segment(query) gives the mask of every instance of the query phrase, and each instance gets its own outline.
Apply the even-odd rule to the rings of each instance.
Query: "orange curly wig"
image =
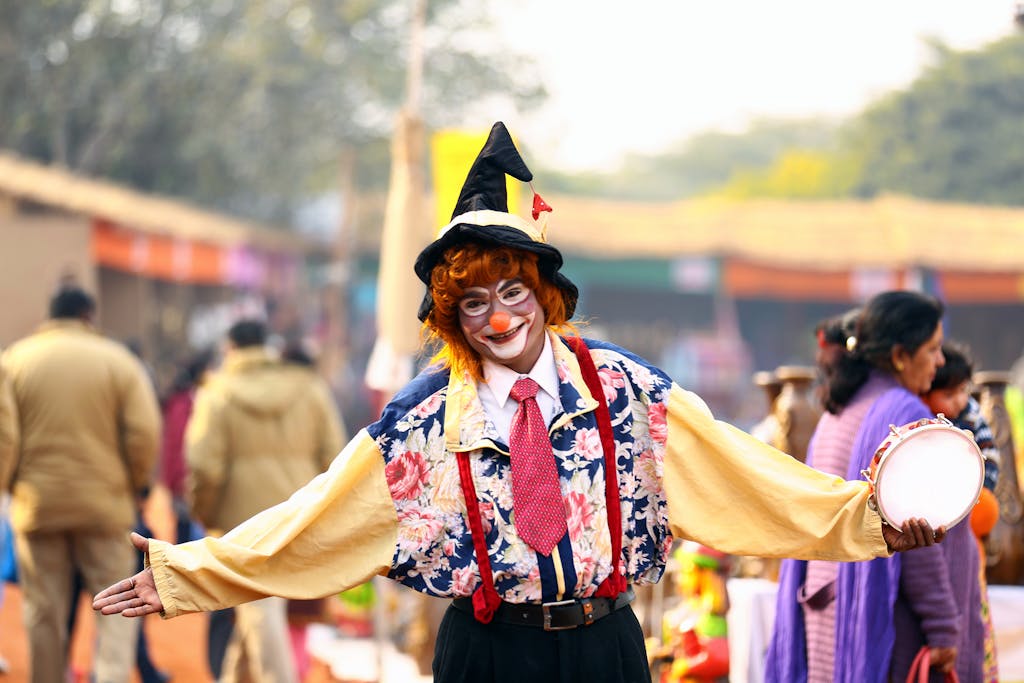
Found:
[[[432,359],[455,372],[468,371],[475,380],[483,378],[481,360],[466,340],[459,322],[458,303],[469,287],[485,285],[505,279],[518,278],[532,290],[545,315],[545,325],[554,332],[576,333],[576,328],[567,320],[565,303],[561,290],[541,276],[537,267],[537,254],[506,247],[488,247],[472,242],[468,242],[446,251],[431,273],[431,290],[434,306],[424,323],[427,343],[442,343],[442,348]]]

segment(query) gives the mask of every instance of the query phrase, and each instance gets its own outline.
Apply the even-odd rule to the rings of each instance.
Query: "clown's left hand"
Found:
[[[901,552],[925,546],[941,543],[946,534],[945,526],[934,530],[926,520],[922,518],[908,519],[902,524],[902,531],[883,522],[882,527],[882,533],[888,547],[893,552]]]

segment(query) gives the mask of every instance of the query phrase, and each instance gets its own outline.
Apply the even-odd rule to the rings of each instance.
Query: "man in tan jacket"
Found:
[[[327,384],[305,368],[285,364],[266,347],[266,326],[258,320],[240,320],[228,332],[228,348],[221,371],[213,374],[199,390],[186,434],[186,451],[190,471],[193,515],[211,534],[219,535],[259,512],[282,502],[318,474],[326,470],[343,445],[341,423]],[[254,683],[291,683],[297,679],[289,648],[285,599],[272,597],[235,607],[235,636],[226,656],[220,681],[235,681],[245,667]]]
[[[96,307],[91,296],[79,288],[64,288],[51,299],[50,320],[31,335],[15,343],[3,354],[3,365],[10,378],[20,426],[20,443],[11,461],[0,466],[0,473],[8,473],[2,487],[11,491],[11,517],[24,603],[24,620],[29,640],[32,683],[63,681],[67,666],[69,606],[75,604],[71,594],[72,576],[77,571],[90,591],[135,568],[137,558],[123,540],[136,522],[139,500],[149,486],[158,451],[160,420],[155,393],[141,365],[127,348],[98,334],[91,322]],[[99,683],[128,682],[132,667],[138,626],[118,619],[99,621],[94,674]]]

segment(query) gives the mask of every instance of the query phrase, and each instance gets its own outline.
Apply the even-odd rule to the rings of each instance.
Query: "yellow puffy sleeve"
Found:
[[[329,469],[309,482],[287,500],[256,515],[219,538],[208,538],[177,545],[151,539],[148,559],[167,618],[186,613],[219,609],[272,595],[296,599],[322,597],[360,584],[390,568],[397,538],[397,516],[386,482],[383,459],[370,435],[363,429],[334,460]]]
[[[890,555],[881,533],[881,518],[866,505],[869,493],[867,482],[846,480],[816,471],[729,424],[715,420],[703,400],[673,384],[666,414],[668,434],[664,465],[664,478],[670,526],[675,537],[691,539],[729,554],[841,561],[859,561]]]

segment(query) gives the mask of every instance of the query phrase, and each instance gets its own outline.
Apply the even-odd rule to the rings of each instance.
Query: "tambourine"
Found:
[[[970,431],[958,428],[940,414],[936,419],[926,418],[898,427],[890,424],[890,433],[875,452],[869,470],[862,471],[872,488],[868,503],[889,525],[898,528],[909,518],[925,518],[934,529],[940,526],[951,528],[967,516],[977,502],[983,485],[984,459]]]

